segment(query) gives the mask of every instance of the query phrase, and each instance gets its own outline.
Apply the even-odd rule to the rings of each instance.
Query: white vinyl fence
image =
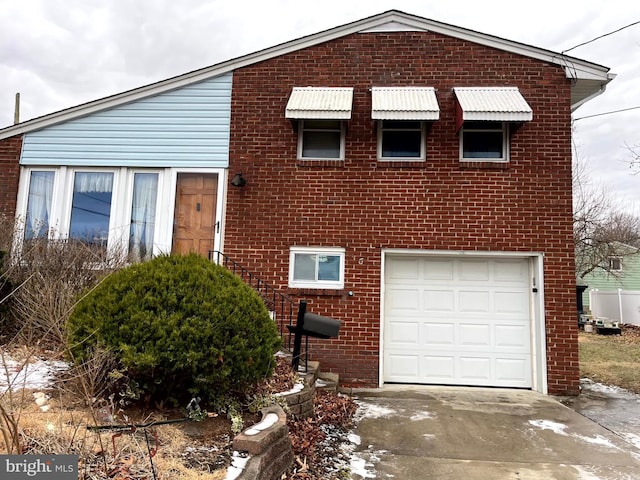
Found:
[[[604,317],[622,322],[627,324],[640,325],[640,291],[636,290],[610,290],[604,291],[596,289],[589,290],[589,304],[593,318]]]

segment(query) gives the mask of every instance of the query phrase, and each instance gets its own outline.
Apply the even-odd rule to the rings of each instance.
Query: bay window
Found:
[[[25,168],[23,175],[25,188],[18,213],[22,215],[22,237],[27,242],[35,239],[74,240],[87,245],[99,258],[106,259],[108,254],[124,255],[136,261],[147,259],[153,256],[159,212],[158,205],[159,189],[162,172],[128,168],[98,169],[60,167],[53,169]]]

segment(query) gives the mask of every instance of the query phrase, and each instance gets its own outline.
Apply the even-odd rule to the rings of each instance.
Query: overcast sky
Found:
[[[314,2],[295,0],[0,0],[0,128],[13,124],[15,92],[20,92],[22,121],[157,81],[389,10],[393,9],[558,52],[640,20],[640,2],[617,0],[584,0],[578,1],[540,0],[535,2],[450,0],[369,0],[365,1],[325,0]],[[636,213],[640,213],[640,175],[631,176],[629,165],[630,154],[624,144],[640,145],[640,108],[621,113],[579,120],[574,123],[574,139],[581,159],[589,164],[595,182],[600,182],[612,191]],[[570,55],[609,67],[617,76],[605,93],[576,110],[574,118],[633,107],[640,107],[640,24],[571,51]]]

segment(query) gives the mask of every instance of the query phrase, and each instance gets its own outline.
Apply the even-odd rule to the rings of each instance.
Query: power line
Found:
[[[635,107],[631,107],[612,111],[604,112],[596,114],[575,118],[573,120],[574,122],[579,120],[596,117],[613,114],[632,110],[639,109],[640,109],[640,106],[633,106]]]
[[[561,52],[563,54],[567,52],[595,41],[605,37],[621,31],[625,29],[635,25],[640,24],[640,20],[638,20],[615,30],[604,34],[587,41],[574,46]]]

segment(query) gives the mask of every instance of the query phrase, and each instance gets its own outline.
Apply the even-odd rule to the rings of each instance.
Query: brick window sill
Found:
[[[313,296],[336,297],[341,297],[345,295],[345,289],[322,289],[300,288],[288,288],[287,293],[291,295],[302,296]]]
[[[421,161],[401,161],[377,160],[377,168],[385,169],[386,168],[392,168],[415,169],[425,169],[427,166],[427,162],[423,160]]]
[[[341,168],[345,168],[345,160],[305,160],[297,159],[295,164],[299,167],[318,167]]]
[[[509,167],[509,162],[502,162],[480,161],[476,161],[470,162],[460,161],[460,169],[465,170],[507,170]]]

